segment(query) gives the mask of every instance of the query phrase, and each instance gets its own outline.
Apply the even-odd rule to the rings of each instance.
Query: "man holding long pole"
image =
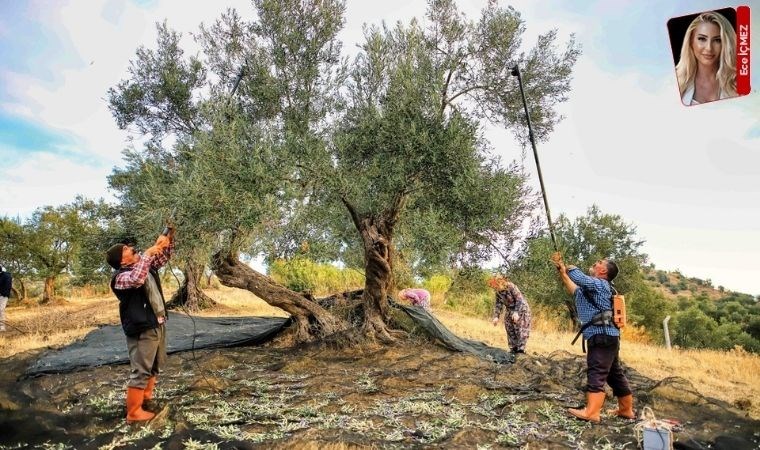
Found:
[[[529,132],[529,138],[532,148],[536,165],[548,224],[550,236],[554,251],[559,252],[555,236],[554,229],[548,204],[547,196],[540,165],[538,154],[532,129],[532,125],[525,95],[522,83],[522,76],[518,66],[516,64],[511,70],[511,75],[517,77]],[[573,303],[568,301],[565,301],[567,307],[571,318],[577,324],[577,312]]]
[[[629,419],[636,418],[632,408],[633,397],[626,377],[619,362],[619,330],[613,326],[605,327],[587,327],[582,328],[584,338],[589,339],[589,351],[587,355],[587,403],[583,409],[568,409],[569,413],[579,419],[594,422],[600,422],[600,411],[606,395],[603,389],[605,381],[609,383],[618,399],[618,409],[610,413]],[[605,259],[596,262],[587,276],[574,267],[566,268],[559,252],[555,237],[532,128],[531,121],[523,88],[521,74],[518,66],[514,66],[511,71],[512,75],[517,77],[527,120],[529,135],[536,163],[552,242],[555,252],[552,256],[552,261],[558,269],[562,282],[569,294],[573,295],[575,303],[566,302],[575,323],[579,318],[578,311],[582,312],[584,322],[590,323],[595,310],[594,306],[613,302],[610,283],[618,273],[618,269],[614,262]]]

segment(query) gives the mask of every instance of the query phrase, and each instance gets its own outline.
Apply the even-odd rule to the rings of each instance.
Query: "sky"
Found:
[[[604,213],[617,214],[635,227],[651,262],[659,268],[709,280],[731,290],[760,296],[760,94],[760,55],[751,64],[753,90],[748,96],[685,108],[680,102],[666,24],[669,18],[710,10],[750,4],[707,0],[670,1],[634,0],[523,0],[498,3],[515,7],[526,21],[525,47],[533,46],[538,35],[556,27],[562,43],[573,33],[583,50],[574,71],[569,100],[558,107],[564,118],[547,141],[537,144],[551,214],[555,219],[561,212],[574,219],[596,203]],[[105,180],[114,167],[123,165],[122,154],[130,136],[119,130],[107,106],[106,91],[124,77],[138,46],[155,47],[155,23],[166,21],[171,28],[184,33],[184,47],[190,55],[198,50],[190,35],[202,23],[210,23],[230,6],[245,16],[253,17],[251,1],[133,0],[20,1],[0,0],[0,215],[25,218],[40,206],[70,203],[77,195],[114,200]],[[402,0],[369,1],[347,0],[346,25],[340,35],[349,54],[362,39],[362,24],[424,19],[425,2]],[[507,162],[521,157],[523,150],[507,131],[484,124],[493,147]],[[475,20],[486,1],[458,0],[459,9]],[[525,164],[536,190],[540,187],[529,148]],[[757,27],[760,8],[752,10],[752,27]],[[750,42],[756,47],[758,32]]]

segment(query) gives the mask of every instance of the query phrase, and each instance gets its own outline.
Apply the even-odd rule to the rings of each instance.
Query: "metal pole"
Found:
[[[663,321],[664,336],[665,338],[666,348],[671,351],[671,344],[668,327],[668,321],[670,320],[671,316],[668,315]]]
[[[531,121],[523,88],[521,74],[519,68],[516,64],[511,70],[511,74],[517,77],[523,104],[525,111],[529,132],[529,137],[533,152],[537,168],[547,219],[552,243],[555,251],[558,251],[558,247],[556,241],[553,224],[551,218],[546,191],[544,184],[537,151],[533,134]]]

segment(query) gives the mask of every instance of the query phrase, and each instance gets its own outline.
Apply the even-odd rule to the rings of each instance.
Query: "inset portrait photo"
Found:
[[[684,106],[692,106],[739,96],[737,89],[737,33],[736,29],[737,17],[736,9],[724,8],[718,10],[706,11],[670,19],[667,23],[680,97]]]

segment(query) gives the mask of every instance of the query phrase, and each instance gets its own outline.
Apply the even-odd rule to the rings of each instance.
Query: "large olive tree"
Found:
[[[248,290],[294,315],[298,339],[308,339],[346,329],[346,323],[303,294],[290,291],[249,267],[239,255],[261,252],[286,256],[305,247],[313,250],[313,256],[364,268],[366,283],[362,296],[364,334],[390,342],[394,334],[388,327],[388,296],[393,287],[394,259],[402,255],[413,268],[479,262],[491,257],[498,248],[512,245],[533,206],[520,165],[499,162],[482,136],[485,121],[512,129],[521,141],[526,137],[518,87],[509,70],[520,64],[538,140],[546,138],[559,119],[553,107],[567,97],[571,71],[579,52],[572,39],[562,51],[556,49],[556,32],[545,33],[528,53],[520,53],[524,23],[516,11],[489,4],[476,22],[466,19],[451,1],[431,1],[424,22],[368,27],[358,55],[352,62],[343,58],[337,36],[343,24],[343,1],[318,2],[255,0],[256,18],[247,22],[232,10],[196,35],[203,56],[186,58],[179,46],[179,36],[162,26],[157,50],[139,49],[128,78],[110,91],[111,107],[120,126],[134,127],[149,140],[147,145],[126,155],[141,180],[142,204],[161,209],[175,208],[181,232],[212,257],[212,267],[222,283]]]

